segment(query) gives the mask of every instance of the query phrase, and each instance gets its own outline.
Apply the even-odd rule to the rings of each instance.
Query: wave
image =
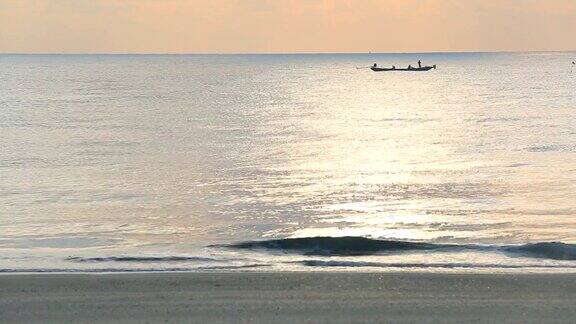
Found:
[[[243,242],[227,245],[220,245],[214,247],[225,247],[237,249],[260,250],[276,251],[284,253],[291,253],[312,256],[359,256],[426,251],[456,252],[468,250],[490,252],[501,252],[516,256],[525,256],[533,258],[541,258],[559,260],[576,260],[576,244],[570,244],[558,242],[547,242],[518,245],[486,245],[464,244],[443,244],[390,240],[380,240],[361,237],[307,237],[303,238],[292,238]]]
[[[557,269],[576,268],[572,266],[557,265],[529,264],[525,265],[511,264],[486,264],[464,263],[391,263],[369,262],[337,261],[309,260],[302,261],[296,263],[311,267],[360,267],[383,268],[444,268],[448,269],[469,268],[475,269],[482,268],[486,268],[490,269],[494,268],[507,269],[534,268]]]
[[[425,250],[459,250],[472,248],[472,246],[451,244],[437,244],[405,241],[385,240],[378,240],[361,237],[307,237],[305,238],[292,238],[261,241],[250,241],[227,245],[221,245],[215,247],[228,247],[238,249],[257,249],[274,250],[286,252],[292,252],[307,255],[330,256],[357,256],[378,254],[388,252],[414,251]]]
[[[3,268],[5,269],[0,268],[0,274],[5,273],[5,274],[18,273],[153,273],[176,272],[187,272],[210,271],[235,270],[253,269],[272,267],[268,264],[249,264],[245,265],[213,266],[191,268],[185,267],[176,267],[168,268],[164,267],[160,268],[90,268],[86,269],[64,268],[25,268],[21,269]]]
[[[507,252],[523,254],[535,258],[543,258],[559,260],[576,260],[576,244],[569,244],[558,242],[544,242],[540,243],[535,243],[516,246],[508,246],[501,248]]]
[[[114,256],[110,257],[68,257],[66,260],[76,262],[92,262],[96,263],[103,262],[136,262],[140,263],[151,262],[182,262],[186,261],[209,262],[218,262],[223,260],[217,260],[217,259],[201,257],[174,256],[151,257],[137,256],[139,257],[125,256]]]
[[[272,265],[268,264],[251,264],[247,265],[227,266],[221,266],[201,267],[196,270],[237,270],[244,269],[259,268],[263,268],[272,267]]]

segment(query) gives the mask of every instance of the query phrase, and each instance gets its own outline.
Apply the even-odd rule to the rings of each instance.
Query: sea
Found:
[[[576,272],[576,79],[575,52],[533,52],[523,53],[319,54],[204,55],[0,55],[0,273],[42,272],[289,271]],[[416,65],[418,60],[438,68],[425,72],[372,72],[368,67],[375,63],[383,67]]]

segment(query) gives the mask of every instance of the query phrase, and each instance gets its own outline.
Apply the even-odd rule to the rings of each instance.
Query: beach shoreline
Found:
[[[459,322],[468,321],[491,322],[571,322],[576,316],[576,274],[536,274],[437,273],[301,272],[209,272],[205,273],[178,273],[28,274],[5,274],[0,277],[0,322],[260,322]]]

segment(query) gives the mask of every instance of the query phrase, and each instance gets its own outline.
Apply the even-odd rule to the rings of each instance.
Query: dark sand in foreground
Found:
[[[576,274],[438,274],[416,273],[159,273],[133,274],[63,274],[7,275],[0,276],[0,322],[124,322],[287,322],[460,322],[468,321],[491,322],[559,322],[574,323],[576,319]]]

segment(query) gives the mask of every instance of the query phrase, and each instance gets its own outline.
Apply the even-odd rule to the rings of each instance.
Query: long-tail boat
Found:
[[[401,71],[412,71],[416,72],[421,71],[428,71],[432,69],[436,69],[436,65],[430,66],[415,67],[401,68],[394,68],[396,67],[388,68],[380,68],[375,65],[371,67],[370,67],[372,71],[376,72]]]

